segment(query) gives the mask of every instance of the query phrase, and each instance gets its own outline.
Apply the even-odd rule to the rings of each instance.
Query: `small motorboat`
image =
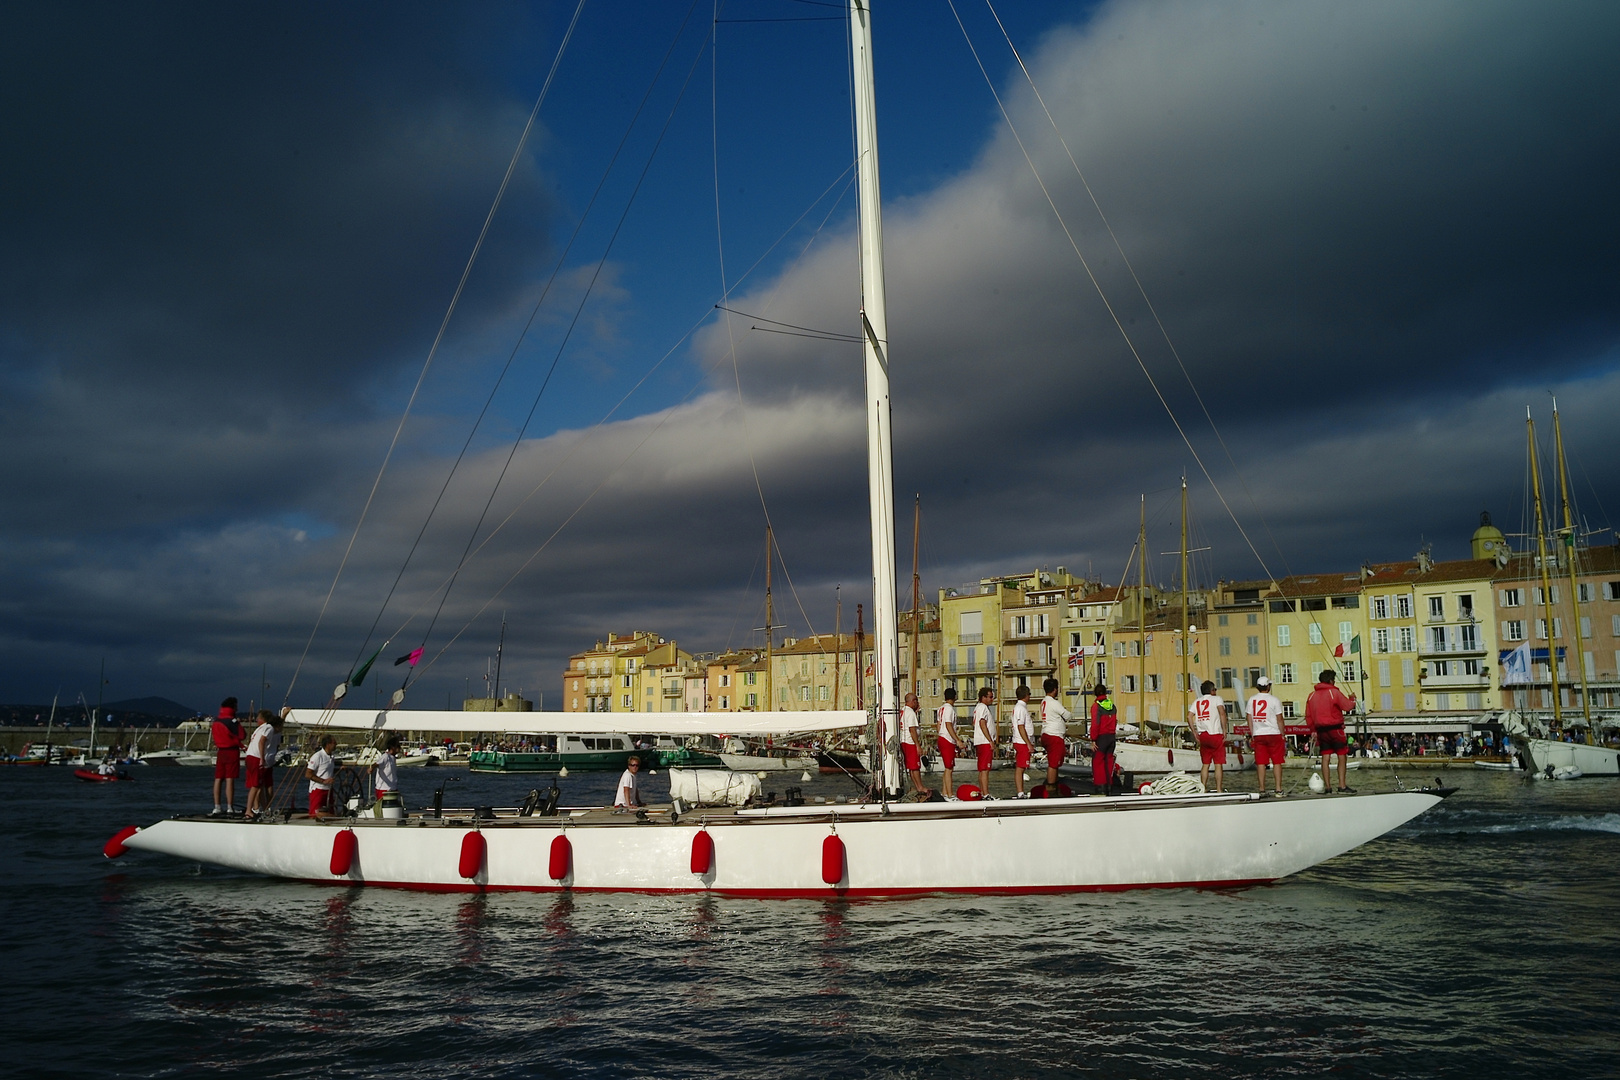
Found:
[[[74,775],[80,780],[90,782],[106,782],[133,781],[133,777],[122,770],[110,773],[102,773],[93,769],[79,768],[74,770]]]

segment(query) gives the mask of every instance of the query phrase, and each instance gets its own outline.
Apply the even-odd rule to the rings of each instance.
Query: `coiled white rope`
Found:
[[[1207,792],[1204,784],[1197,778],[1180,771],[1167,774],[1149,785],[1148,793],[1158,795],[1178,795],[1201,794]]]

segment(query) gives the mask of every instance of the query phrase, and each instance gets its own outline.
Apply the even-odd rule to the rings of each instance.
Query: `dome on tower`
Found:
[[[1495,559],[1510,552],[1504,534],[1492,524],[1489,513],[1482,511],[1480,524],[1473,534],[1471,544],[1472,558],[1477,560]]]

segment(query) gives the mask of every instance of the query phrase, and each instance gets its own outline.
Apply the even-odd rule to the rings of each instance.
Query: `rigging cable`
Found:
[[[395,431],[316,620],[284,695],[283,705],[289,700],[302,666],[314,641],[398,443],[404,427],[431,367],[495,216],[517,167],[542,105],[548,94],[584,7],[586,0],[579,0],[577,5],[497,191]]]

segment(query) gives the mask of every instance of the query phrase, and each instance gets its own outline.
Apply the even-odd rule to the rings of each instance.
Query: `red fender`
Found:
[[[548,874],[552,879],[560,882],[569,875],[571,868],[571,842],[565,834],[560,834],[553,839],[550,849]]]
[[[475,878],[483,868],[486,854],[486,841],[481,832],[474,830],[464,834],[459,858],[458,871],[461,877],[468,879]]]
[[[826,884],[835,886],[844,878],[845,860],[845,847],[843,842],[835,833],[824,839],[822,851],[822,878]]]
[[[702,875],[709,873],[713,866],[714,846],[712,836],[705,830],[701,830],[694,835],[691,852],[690,869],[693,874]]]
[[[1167,764],[1174,766],[1174,751],[1172,747],[1167,753]]]
[[[129,826],[118,832],[104,845],[103,852],[104,856],[110,859],[120,857],[128,850],[124,842],[141,830],[135,826]]]
[[[329,867],[330,873],[335,876],[346,876],[351,870],[357,850],[357,838],[353,829],[345,829],[338,832],[334,837]]]
[[[981,801],[984,796],[977,786],[973,784],[961,784],[956,791],[956,796],[959,801]]]

